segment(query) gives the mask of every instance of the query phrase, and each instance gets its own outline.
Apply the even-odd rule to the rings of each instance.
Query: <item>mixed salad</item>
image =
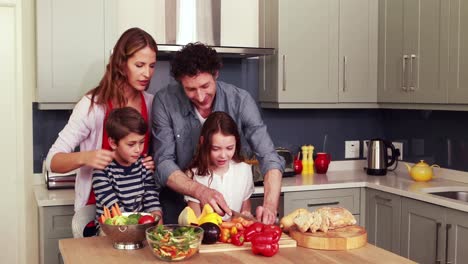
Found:
[[[163,225],[159,225],[152,230],[153,231],[148,233],[149,243],[154,253],[163,260],[170,260],[168,261],[181,260],[187,258],[197,253],[201,241],[202,229],[196,227],[184,226],[180,226],[169,229]]]

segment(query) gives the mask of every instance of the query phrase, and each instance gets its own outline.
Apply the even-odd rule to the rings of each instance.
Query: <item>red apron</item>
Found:
[[[141,97],[141,114],[143,118],[148,125],[148,129],[145,136],[144,148],[143,151],[144,154],[148,152],[149,145],[150,131],[150,125],[148,122],[148,115],[146,103],[143,93],[140,93]],[[107,132],[104,125],[103,128],[102,149],[111,150],[112,150],[109,143],[108,136]],[[108,106],[106,110],[105,117],[103,121],[104,124],[105,124],[108,118],[110,112],[113,108],[112,102],[109,99],[107,106]],[[94,193],[92,189],[91,190],[90,195],[87,204],[96,204],[95,194]]]

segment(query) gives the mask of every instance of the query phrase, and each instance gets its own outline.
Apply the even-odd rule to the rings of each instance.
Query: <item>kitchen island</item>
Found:
[[[315,250],[301,247],[287,248],[281,248],[279,252],[273,257],[254,256],[250,250],[209,253],[200,253],[186,262],[193,263],[256,263],[260,264],[265,263],[271,264],[304,263],[354,263],[358,264],[365,263],[416,263],[407,259],[369,244],[365,246],[357,249],[345,251],[333,251]],[[69,239],[64,239],[59,241],[59,247],[65,264],[69,263],[76,264],[103,264],[110,263],[114,264],[141,263],[165,263],[164,261],[160,261],[149,251],[147,243],[143,249],[135,250],[120,250],[114,249],[111,242],[105,237],[89,237],[91,238]]]

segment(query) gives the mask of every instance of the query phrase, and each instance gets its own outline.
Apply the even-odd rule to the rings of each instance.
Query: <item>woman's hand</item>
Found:
[[[143,157],[144,157],[142,161],[143,165],[148,170],[154,171],[155,167],[155,165],[154,161],[152,157],[147,155],[148,154],[144,154]]]
[[[114,159],[114,152],[107,150],[103,149],[99,149],[97,150],[91,151],[81,152],[82,156],[82,163],[86,166],[92,167],[93,168],[102,170],[106,168],[110,162]]]

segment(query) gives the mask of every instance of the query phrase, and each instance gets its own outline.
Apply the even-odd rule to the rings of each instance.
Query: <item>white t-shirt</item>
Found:
[[[227,172],[226,172],[222,178],[220,175],[214,174],[210,185],[209,182],[210,176],[201,176],[197,175],[195,169],[191,169],[194,173],[194,180],[202,184],[218,191],[223,195],[227,204],[231,209],[239,212],[241,209],[243,201],[244,201],[250,198],[254,191],[253,177],[252,176],[251,165],[243,162],[238,163],[231,161]],[[192,201],[198,203],[200,201],[190,196],[185,196],[186,201]]]

